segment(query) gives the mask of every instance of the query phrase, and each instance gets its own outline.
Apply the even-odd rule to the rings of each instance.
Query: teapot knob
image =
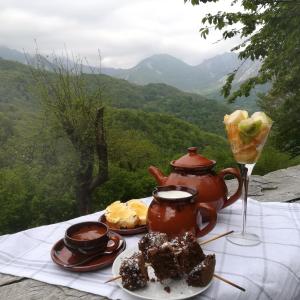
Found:
[[[189,147],[188,150],[189,154],[192,155],[197,154],[197,147]]]

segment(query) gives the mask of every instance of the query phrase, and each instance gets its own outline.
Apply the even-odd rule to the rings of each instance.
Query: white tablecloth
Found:
[[[248,231],[257,233],[263,241],[260,245],[252,247],[242,247],[231,244],[224,238],[220,239],[203,246],[205,253],[216,253],[216,273],[246,288],[246,294],[216,279],[208,290],[196,299],[264,299],[277,300],[300,299],[300,204],[266,203],[249,200],[248,209]],[[114,283],[104,284],[112,275],[110,267],[92,273],[72,273],[62,269],[52,262],[50,255],[50,251],[54,243],[63,236],[66,228],[75,223],[86,220],[97,220],[101,212],[78,218],[65,222],[35,228],[14,234],[0,236],[0,273],[4,273],[31,278],[52,284],[65,286],[115,299],[133,299]],[[241,226],[241,200],[221,211],[218,217],[218,223],[214,230],[203,239],[207,239],[215,235],[231,230],[239,230]],[[126,237],[127,249],[136,244],[141,236]]]

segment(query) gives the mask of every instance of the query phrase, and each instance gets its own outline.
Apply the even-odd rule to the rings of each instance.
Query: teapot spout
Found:
[[[148,169],[149,173],[155,178],[157,183],[159,184],[157,185],[164,185],[167,179],[166,175],[165,177],[164,175],[157,167],[151,166]]]

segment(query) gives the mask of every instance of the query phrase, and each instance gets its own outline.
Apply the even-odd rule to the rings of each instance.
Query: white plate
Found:
[[[213,280],[205,287],[195,287],[189,286],[184,279],[178,280],[169,280],[166,284],[162,284],[158,282],[153,282],[149,281],[146,287],[133,291],[128,290],[122,287],[121,278],[115,281],[123,290],[132,295],[143,299],[156,300],[160,300],[166,298],[169,300],[173,300],[186,299],[197,295],[205,291],[211,284]],[[135,248],[127,249],[120,254],[115,260],[112,267],[113,277],[118,276],[121,263],[123,258],[130,257],[133,253],[138,251],[138,247]],[[155,277],[153,269],[150,266],[148,269],[149,277],[150,279]],[[163,288],[167,286],[171,287],[170,288],[170,293],[166,292]]]

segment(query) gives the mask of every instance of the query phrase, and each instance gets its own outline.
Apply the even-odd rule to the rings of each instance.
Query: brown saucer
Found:
[[[115,226],[115,225],[108,222],[107,221],[105,215],[106,214],[100,215],[99,222],[105,223],[109,228],[110,229],[117,233],[121,235],[133,235],[141,233],[144,233],[148,231],[147,226],[145,225],[136,226],[135,228],[125,229],[119,228]]]
[[[97,270],[103,268],[112,264],[115,259],[120,253],[124,251],[126,247],[126,243],[124,239],[118,234],[114,232],[110,231],[109,234],[114,235],[119,237],[120,241],[120,245],[115,251],[110,254],[105,254],[101,256],[96,257],[86,263],[82,264],[78,266],[70,266],[82,261],[82,256],[72,253],[65,245],[62,239],[57,242],[53,247],[51,251],[51,257],[54,263],[67,270],[75,272],[85,272]]]

